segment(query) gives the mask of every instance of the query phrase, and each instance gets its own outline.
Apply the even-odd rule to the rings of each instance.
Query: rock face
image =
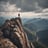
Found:
[[[0,48],[34,48],[33,44],[29,42],[29,41],[26,34],[23,29],[21,19],[20,17],[16,18],[13,18],[9,20],[6,20],[4,24],[0,29]]]

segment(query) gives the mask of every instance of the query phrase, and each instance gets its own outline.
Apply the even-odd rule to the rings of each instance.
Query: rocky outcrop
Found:
[[[9,45],[9,47],[8,48],[12,48],[13,47],[13,48],[34,48],[33,44],[29,42],[29,40],[28,40],[26,33],[24,32],[21,20],[19,16],[18,18],[13,18],[9,20],[6,20],[6,22],[4,23],[4,25],[0,28],[0,48],[2,46],[2,44],[4,44],[3,46],[6,46],[6,45],[8,46]],[[2,48],[7,48],[7,47],[2,47]],[[7,43],[5,44],[5,43]]]

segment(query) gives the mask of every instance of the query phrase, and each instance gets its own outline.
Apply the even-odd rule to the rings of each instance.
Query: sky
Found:
[[[18,13],[22,14],[21,15],[21,17],[27,17],[28,18],[35,17],[48,18],[48,0],[0,0],[0,16],[17,16]]]

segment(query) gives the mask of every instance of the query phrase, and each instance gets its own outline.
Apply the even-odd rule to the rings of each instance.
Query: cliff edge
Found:
[[[24,32],[21,19],[20,17],[16,17],[18,18],[13,18],[9,20],[6,20],[4,24],[5,25],[1,25],[3,26],[0,28],[0,48],[34,48],[33,44],[29,41],[26,33]]]

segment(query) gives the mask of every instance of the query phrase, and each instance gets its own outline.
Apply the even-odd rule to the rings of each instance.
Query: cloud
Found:
[[[0,12],[16,12],[21,10],[21,8],[17,8],[16,5],[17,4],[10,4],[9,2],[5,3],[3,1],[0,5]]]
[[[43,7],[44,8],[48,8],[48,0],[37,0],[39,4],[39,6]]]
[[[9,3],[7,2],[11,3],[9,5],[11,4],[16,6],[15,7],[22,9],[20,10],[24,12],[25,11],[29,11],[40,10],[41,7],[39,6],[39,2],[36,1],[38,0],[0,0],[0,5],[1,7],[3,3],[3,5]],[[3,10],[5,8],[0,7],[1,8],[3,9],[1,9],[0,10],[1,11],[5,11]]]
[[[30,11],[34,11],[39,10],[43,8],[44,10],[44,8],[48,8],[48,0],[0,0],[0,6],[3,4],[5,4],[9,2],[10,3],[9,6],[10,4],[15,5],[15,7],[22,9],[20,10],[24,12],[27,11],[25,12]],[[5,11],[3,9],[5,8],[0,7],[0,11]],[[1,8],[2,8],[2,9],[1,10]]]
[[[28,16],[28,17],[38,17],[38,16],[40,17],[45,15],[46,18],[46,13],[48,15],[47,13],[48,13],[48,11],[47,10],[48,9],[48,0],[0,0],[0,16],[17,16],[18,13],[19,11],[21,13],[21,16],[26,17]],[[47,9],[46,8],[47,8]],[[45,13],[45,14],[44,13]],[[44,15],[43,15],[44,14]]]
[[[48,20],[48,16],[46,16],[46,12],[44,15],[44,13],[40,13],[30,12],[20,12],[21,17],[22,18],[47,18]],[[9,13],[5,12],[1,12],[0,16],[7,16],[11,18],[13,17],[13,18],[18,16],[18,14],[19,12],[7,12]]]

